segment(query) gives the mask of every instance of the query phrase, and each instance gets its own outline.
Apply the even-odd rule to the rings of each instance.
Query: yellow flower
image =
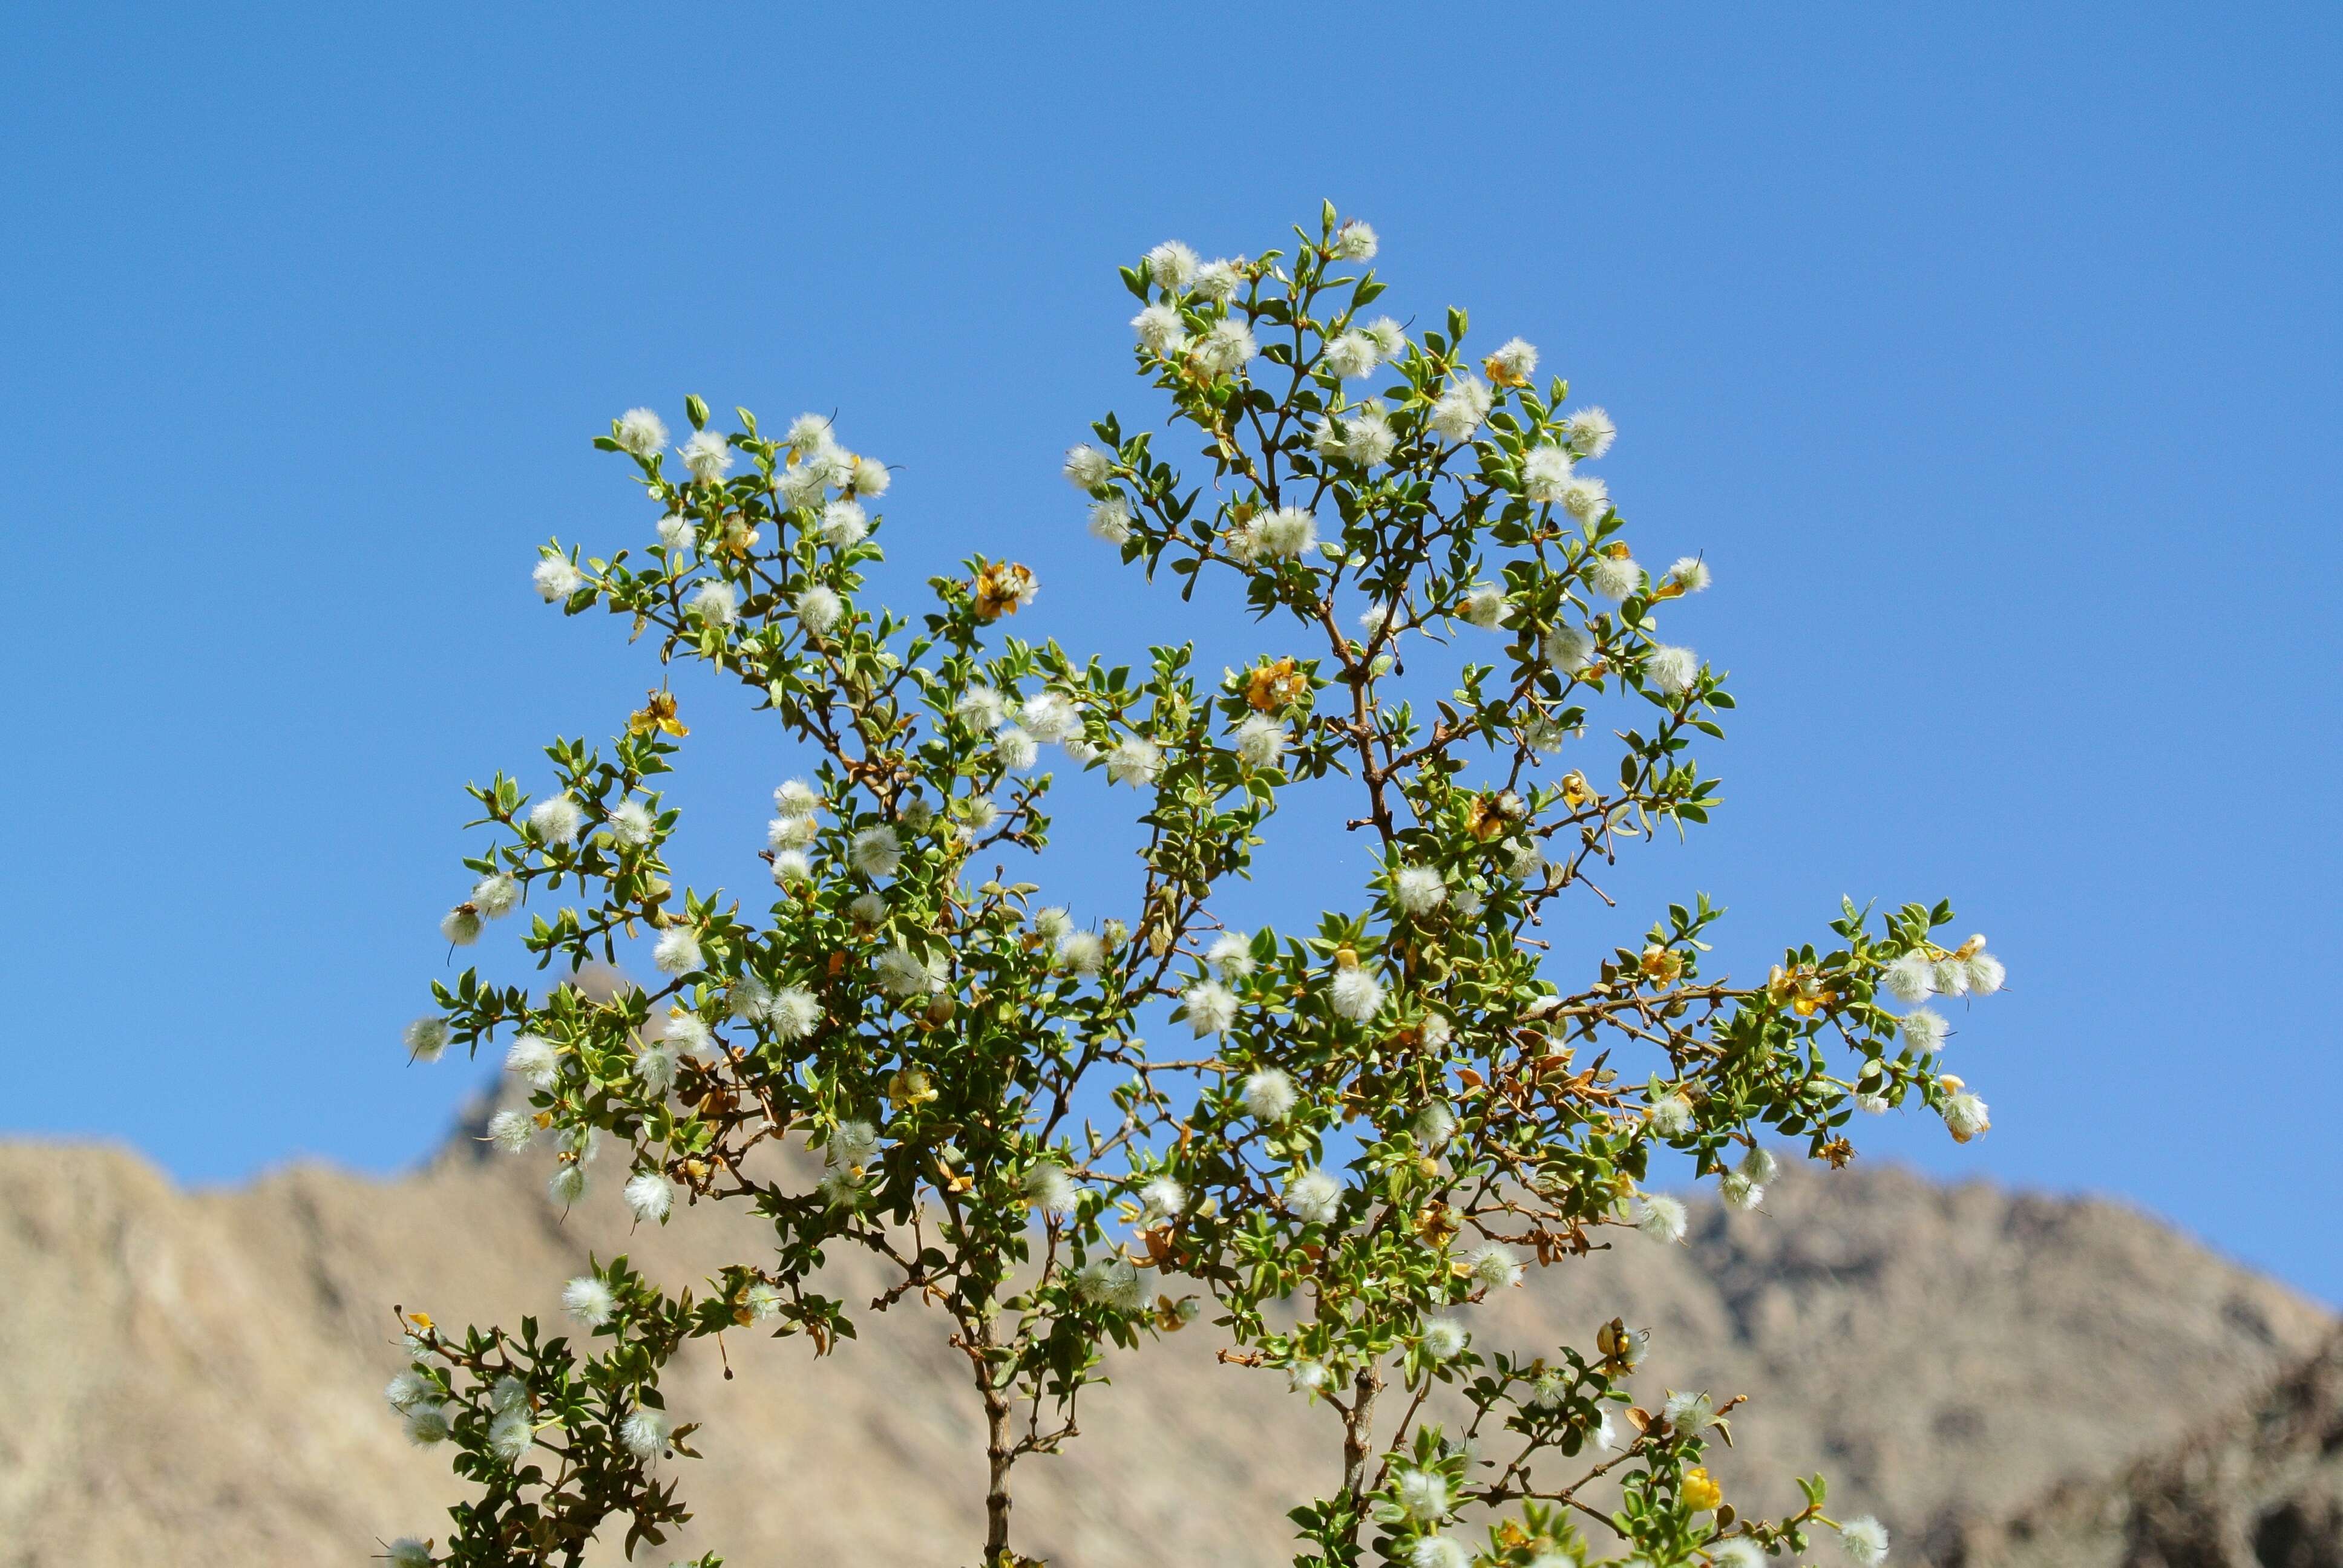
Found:
[[[1492,355],[1483,359],[1483,369],[1493,383],[1504,387],[1522,387],[1531,386],[1531,378],[1519,368],[1517,363],[1502,355]]]
[[[1519,796],[1510,789],[1493,795],[1477,795],[1471,802],[1468,809],[1467,829],[1477,841],[1486,842],[1502,836],[1526,815],[1526,808]]]
[[[1694,1467],[1684,1473],[1679,1493],[1684,1502],[1696,1513],[1716,1510],[1723,1503],[1723,1492],[1704,1467]]]
[[[1604,1372],[1614,1375],[1634,1370],[1651,1334],[1650,1330],[1630,1331],[1622,1319],[1614,1318],[1598,1331],[1596,1342],[1598,1350],[1604,1357]]]
[[[1294,658],[1285,658],[1261,665],[1249,672],[1246,692],[1248,706],[1263,713],[1278,710],[1300,700],[1308,692],[1308,679],[1299,669]]]
[[[1032,572],[1021,565],[997,561],[983,568],[974,582],[975,608],[979,620],[989,623],[1006,614],[1012,615],[1032,600],[1039,586]]]
[[[689,732],[679,720],[677,702],[671,692],[655,690],[647,694],[647,705],[629,716],[629,733],[638,738],[646,737],[657,731],[679,738],[688,736]]]

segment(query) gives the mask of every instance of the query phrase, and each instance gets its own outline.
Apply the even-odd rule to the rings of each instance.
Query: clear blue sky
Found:
[[[654,6],[35,6],[14,10],[0,76],[9,241],[0,248],[0,408],[16,765],[1,832],[17,934],[0,960],[17,1012],[0,1127],[128,1140],[189,1181],[229,1180],[307,1152],[389,1171],[428,1150],[478,1074],[405,1066],[395,1036],[446,960],[433,922],[461,889],[462,782],[533,760],[553,733],[606,735],[654,677],[612,622],[548,614],[527,587],[534,543],[553,531],[601,548],[648,538],[641,503],[588,437],[630,403],[836,410],[849,442],[901,466],[888,512],[899,581],[980,548],[1031,562],[1044,581],[1029,628],[1127,658],[1188,626],[1087,539],[1055,457],[1102,409],[1142,413],[1113,266],[1172,236],[1212,254],[1267,247],[1327,196],[1381,227],[1393,305],[1421,317],[1462,303],[1488,338],[1523,333],[1623,427],[1606,477],[1653,554],[1705,549],[1720,578],[1684,629],[1741,693],[1721,823],[1622,879],[1623,912],[1562,933],[1589,957],[1696,887],[1732,908],[1722,951],[1742,973],[1826,920],[1838,896],[1949,896],[2011,966],[2008,995],[1962,1018],[1953,1057],[1996,1109],[1991,1137],[1956,1149],[1931,1119],[1873,1127],[1868,1156],[2132,1200],[2332,1301],[2343,1301],[2337,1213],[2337,616],[2341,14],[2331,7],[1736,7],[1505,8],[1433,26],[1424,7],[1112,9]],[[748,890],[766,792],[789,759],[688,679],[687,872]],[[1356,860],[1309,842],[1268,868],[1260,908],[1292,918],[1356,886]],[[1215,651],[1253,640],[1224,616],[1200,628]]]

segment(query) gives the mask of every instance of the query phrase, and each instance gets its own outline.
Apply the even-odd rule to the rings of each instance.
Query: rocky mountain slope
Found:
[[[428,1168],[391,1182],[302,1166],[235,1191],[183,1193],[135,1156],[102,1147],[0,1144],[0,1362],[11,1397],[0,1432],[0,1564],[100,1568],[159,1561],[278,1565],[358,1562],[397,1533],[442,1534],[457,1486],[437,1454],[409,1449],[378,1392],[397,1365],[393,1302],[459,1322],[556,1315],[559,1287],[594,1252],[624,1251],[670,1287],[693,1282],[719,1258],[755,1256],[755,1223],[705,1208],[633,1234],[613,1192],[598,1191],[566,1218],[547,1205],[536,1161],[480,1158],[460,1141]],[[1785,1179],[1759,1215],[1697,1206],[1689,1247],[1643,1241],[1547,1271],[1473,1323],[1482,1343],[1533,1352],[1620,1314],[1656,1331],[1638,1387],[1752,1394],[1721,1476],[1744,1508],[1780,1505],[1792,1473],[1828,1472],[1835,1506],[1875,1512],[1897,1530],[1901,1560],[1951,1559],[1988,1523],[2065,1477],[2083,1489],[2249,1395],[2328,1337],[2328,1314],[2117,1204],[2031,1198],[1878,1170]],[[669,1383],[670,1409],[708,1424],[685,1488],[700,1517],[656,1560],[717,1544],[738,1564],[965,1562],[978,1536],[980,1486],[972,1403],[935,1317],[907,1308],[861,1322],[863,1338],[817,1362],[800,1340],[730,1342],[731,1382],[710,1353],[694,1355]],[[1071,1455],[1021,1470],[1020,1536],[1060,1568],[1287,1560],[1285,1508],[1337,1468],[1331,1416],[1284,1392],[1282,1376],[1214,1365],[1207,1324],[1115,1365]],[[848,1299],[870,1292],[847,1264]]]
[[[2110,1480],[2066,1483],[1998,1526],[1976,1533],[1961,1554],[1965,1568],[2343,1568],[2343,1335],[2281,1376],[2262,1394],[2201,1423],[2177,1444],[2141,1461]]]

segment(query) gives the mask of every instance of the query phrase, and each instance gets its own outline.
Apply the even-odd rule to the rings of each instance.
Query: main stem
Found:
[[[990,1348],[991,1337],[988,1322],[970,1339],[970,1356],[986,1413],[988,1473],[986,1542],[982,1559],[983,1568],[1001,1568],[1010,1562],[1009,1537],[1011,1505],[1009,1479],[1015,1458],[1011,1432],[1011,1405],[1006,1394],[998,1387],[985,1351]]]
[[[1360,1369],[1354,1381],[1353,1403],[1345,1413],[1343,1445],[1343,1489],[1352,1508],[1352,1536],[1354,1542],[1366,1513],[1365,1497],[1371,1483],[1368,1466],[1373,1448],[1373,1408],[1382,1382],[1378,1369],[1372,1365]]]

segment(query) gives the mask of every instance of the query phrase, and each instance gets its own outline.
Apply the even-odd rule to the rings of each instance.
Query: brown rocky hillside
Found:
[[[1966,1568],[2343,1568],[2343,1336],[2337,1336],[2318,1353],[2283,1374],[2258,1396],[2200,1422],[2180,1442],[2135,1463],[2114,1479],[2067,1482],[1999,1526],[1977,1532],[1963,1555]]]
[[[410,1450],[378,1392],[394,1369],[393,1302],[457,1322],[557,1316],[559,1286],[594,1252],[626,1251],[670,1287],[693,1282],[719,1255],[754,1256],[754,1222],[703,1208],[633,1235],[613,1191],[598,1191],[565,1220],[542,1198],[538,1161],[480,1158],[460,1141],[428,1168],[387,1182],[307,1165],[230,1191],[184,1193],[137,1158],[107,1147],[0,1144],[0,1353],[11,1412],[0,1425],[0,1565],[87,1568],[171,1562],[271,1567],[360,1562],[395,1533],[445,1534],[444,1506],[459,1493],[438,1454]],[[1761,1215],[1696,1206],[1691,1246],[1667,1249],[1628,1233],[1619,1250],[1548,1271],[1473,1322],[1482,1343],[1526,1350],[1587,1339],[1613,1313],[1657,1331],[1638,1386],[1749,1393],[1722,1477],[1744,1508],[1781,1503],[1792,1472],[1827,1471],[1836,1507],[1875,1512],[1897,1531],[1901,1561],[1953,1556],[1962,1536],[2066,1478],[2087,1486],[2248,1396],[2328,1337],[2329,1314],[2119,1205],[2015,1196],[1978,1183],[1945,1188],[1893,1169],[1785,1178]],[[820,1362],[800,1340],[729,1343],[735,1382],[699,1354],[669,1384],[670,1409],[708,1424],[686,1486],[700,1518],[653,1562],[717,1545],[743,1567],[850,1561],[949,1565],[971,1555],[980,1504],[972,1404],[935,1317],[898,1308]],[[1071,1455],[1021,1470],[1020,1537],[1059,1568],[1286,1562],[1286,1508],[1334,1470],[1331,1418],[1285,1392],[1282,1376],[1212,1365],[1212,1328],[1201,1323],[1154,1352],[1119,1362]],[[849,1300],[868,1299],[871,1280],[847,1274]]]

